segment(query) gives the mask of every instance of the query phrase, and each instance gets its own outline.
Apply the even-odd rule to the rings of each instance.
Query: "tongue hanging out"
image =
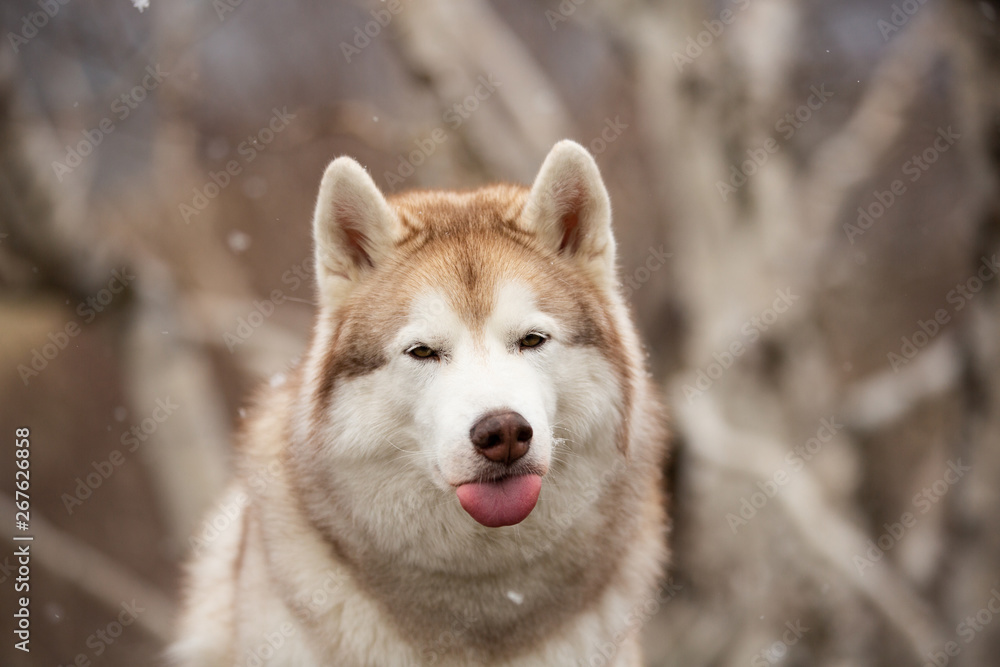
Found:
[[[492,482],[482,482],[463,484],[457,488],[457,496],[464,510],[483,526],[496,527],[513,525],[521,522],[530,514],[537,502],[541,486],[541,477],[537,475],[519,475]]]

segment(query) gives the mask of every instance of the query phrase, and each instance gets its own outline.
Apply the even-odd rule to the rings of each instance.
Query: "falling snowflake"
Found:
[[[141,12],[145,9],[149,7],[149,0],[132,0],[133,6]]]
[[[227,237],[227,242],[230,248],[233,252],[238,254],[246,251],[251,246],[251,237],[242,231],[234,230]]]

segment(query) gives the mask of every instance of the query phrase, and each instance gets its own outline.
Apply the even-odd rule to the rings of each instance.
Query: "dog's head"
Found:
[[[321,313],[307,365],[303,394],[310,402],[311,440],[324,443],[315,462],[345,470],[367,465],[366,483],[383,485],[385,512],[403,495],[439,489],[426,507],[460,506],[479,523],[493,527],[520,523],[533,511],[546,475],[562,465],[593,473],[623,453],[629,363],[623,359],[620,325],[624,312],[615,275],[615,248],[608,195],[592,157],[576,142],[562,141],[551,150],[532,187],[496,186],[469,192],[412,192],[385,199],[363,167],[346,156],[331,162],[323,178],[314,219],[315,253]]]

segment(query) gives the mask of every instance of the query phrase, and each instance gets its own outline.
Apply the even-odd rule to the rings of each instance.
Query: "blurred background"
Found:
[[[269,3],[238,0],[182,1],[17,0],[4,3],[0,71],[0,409],[3,534],[14,535],[14,429],[31,427],[31,654],[17,651],[9,628],[0,650],[3,665],[156,665],[178,601],[178,573],[191,536],[229,474],[233,433],[256,385],[279,381],[303,349],[314,311],[309,222],[322,168],[336,155],[354,155],[387,193],[411,187],[473,187],[496,180],[530,182],[553,142],[573,137],[594,153],[613,199],[622,278],[672,417],[672,562],[664,593],[642,607],[648,665],[996,665],[1000,647],[1000,264],[998,169],[1000,165],[1000,2],[920,0],[518,1]],[[15,610],[16,544],[7,540],[0,558],[4,628]]]

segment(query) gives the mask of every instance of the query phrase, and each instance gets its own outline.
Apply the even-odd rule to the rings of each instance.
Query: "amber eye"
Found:
[[[406,351],[412,357],[419,359],[430,359],[435,358],[438,356],[436,351],[425,345],[417,345]]]
[[[529,333],[521,339],[519,344],[521,348],[536,348],[542,345],[546,339],[543,335],[536,333]]]

